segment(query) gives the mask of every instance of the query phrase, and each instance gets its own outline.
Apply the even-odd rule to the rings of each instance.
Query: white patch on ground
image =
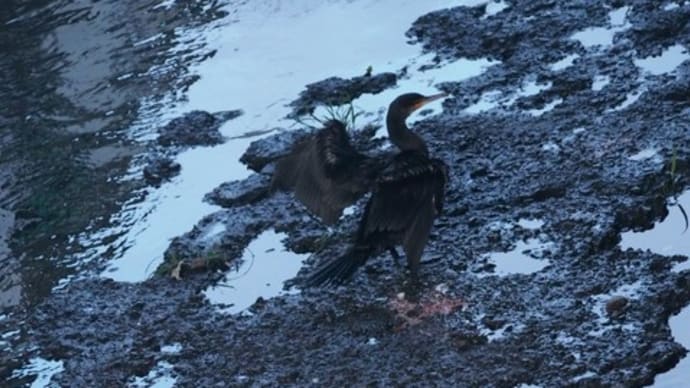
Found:
[[[661,55],[634,60],[635,65],[642,69],[645,72],[652,75],[660,75],[673,72],[679,65],[690,58],[690,56],[686,48],[680,44],[676,44],[664,50]]]
[[[655,223],[652,229],[641,232],[628,231],[621,234],[620,248],[624,250],[628,248],[642,250],[649,250],[655,253],[666,256],[679,255],[690,257],[690,244],[688,244],[688,232],[684,232],[685,226],[685,221],[680,209],[676,206],[668,206],[668,216],[663,220]],[[683,206],[686,211],[690,211],[690,191],[686,191],[678,197],[677,202]],[[674,267],[674,271],[679,272],[683,270],[690,269],[690,259],[686,261],[678,264]]]
[[[145,376],[141,377],[137,377],[127,384],[127,388],[170,388],[174,387],[176,381],[175,377],[171,376],[171,372],[173,368],[171,364],[165,361],[159,361],[153,369]]]
[[[527,114],[528,113],[533,116],[537,117],[542,115],[547,112],[552,110],[558,105],[563,102],[563,99],[559,98],[557,99],[546,104],[545,104],[543,108],[539,109],[535,109],[527,110]]]
[[[266,299],[279,295],[289,294],[299,292],[294,289],[283,291],[284,282],[296,275],[308,254],[297,254],[286,250],[280,241],[288,236],[283,233],[277,233],[272,230],[267,230],[261,234],[246,248],[239,267],[227,273],[225,279],[218,284],[207,288],[203,293],[211,303],[220,305],[220,311],[224,313],[236,314],[241,312],[253,304],[259,297]]]
[[[657,149],[653,148],[648,148],[640,151],[628,157],[629,160],[636,161],[641,161],[649,159],[658,155],[658,153]]]
[[[613,42],[614,35],[618,32],[624,31],[631,27],[631,24],[626,21],[626,15],[629,9],[627,6],[611,11],[609,14],[610,27],[591,27],[576,33],[571,36],[571,39],[580,41],[583,46],[587,48],[598,46],[601,47],[610,46]]]
[[[18,335],[21,331],[19,330],[13,330],[4,333],[0,335],[0,338],[5,339]]]
[[[376,338],[372,337],[368,339],[367,344],[371,346],[377,345],[378,344],[378,340]]]
[[[494,15],[510,7],[510,4],[504,1],[491,1],[486,4],[486,12],[483,18],[489,17]]]
[[[342,213],[344,217],[345,216],[348,216],[354,214],[354,211],[356,207],[355,205],[351,205],[351,206],[345,208]]]
[[[183,348],[181,344],[179,343],[174,343],[170,345],[165,345],[161,347],[161,353],[170,354],[179,354]]]
[[[487,224],[486,228],[490,231],[505,230],[509,230],[513,228],[513,226],[511,223],[503,221],[494,221]]]
[[[529,239],[525,241],[518,241],[514,249],[507,252],[493,252],[485,255],[489,262],[495,265],[493,273],[479,274],[480,277],[496,275],[505,276],[515,274],[521,274],[525,275],[534,273],[540,271],[549,264],[548,260],[535,258],[540,256],[543,251],[553,247],[553,243],[549,242],[542,242],[538,239]]]
[[[621,329],[628,332],[633,333],[641,330],[635,325],[630,323],[624,324],[610,320],[605,308],[607,303],[615,296],[621,296],[627,298],[629,304],[639,299],[642,282],[639,280],[631,284],[625,284],[607,294],[600,294],[594,295],[589,298],[589,302],[593,313],[597,315],[597,319],[594,321],[598,326],[587,334],[593,337],[600,337],[610,330],[615,329]]]
[[[12,378],[22,378],[32,376],[37,376],[30,386],[32,388],[46,388],[54,386],[51,382],[53,376],[64,371],[64,362],[60,360],[56,361],[48,360],[40,357],[36,357],[29,360],[28,364],[17,370],[13,371]]]
[[[663,10],[668,11],[681,7],[680,6],[679,4],[674,2],[669,2],[671,3],[666,4],[663,6]]]
[[[556,62],[551,64],[550,67],[552,71],[559,71],[564,69],[572,65],[575,59],[581,57],[577,54],[571,54]]]
[[[606,75],[598,75],[594,77],[592,85],[592,90],[597,91],[601,90],[607,85],[610,83],[610,77]]]
[[[582,133],[586,131],[586,128],[582,127],[578,127],[580,128],[576,128],[571,132],[576,135]]]
[[[610,112],[619,111],[624,109],[636,102],[644,92],[646,89],[643,85],[641,87],[627,94],[626,99],[622,103],[617,106],[610,108],[605,111],[606,113]]]
[[[464,112],[471,114],[478,114],[498,107],[502,96],[502,92],[497,90],[491,90],[483,93],[478,101],[474,104],[464,109]]]
[[[224,232],[226,229],[226,225],[221,222],[217,222],[210,226],[204,235],[203,240],[210,240]]]
[[[686,355],[673,369],[665,373],[656,376],[654,382],[653,387],[661,388],[680,387],[686,387],[690,378],[690,356]],[[669,320],[669,324],[675,341],[679,343],[687,349],[690,349],[690,330],[687,323],[690,322],[690,306],[686,306],[679,314],[672,316]]]
[[[165,0],[160,3],[156,5],[153,7],[151,8],[154,9],[163,8],[167,10],[167,9],[171,9],[175,4],[176,0]]]
[[[597,376],[596,372],[588,371],[584,373],[573,378],[572,380],[573,382],[577,382],[584,379]]]
[[[506,95],[502,92],[498,90],[492,90],[483,93],[478,102],[464,109],[464,112],[471,114],[477,114],[500,107],[506,108],[513,105],[519,98],[536,95],[545,90],[551,88],[552,84],[550,81],[544,84],[539,84],[534,80],[530,80],[522,82],[520,89],[510,94]]]
[[[560,151],[560,146],[553,142],[550,142],[543,144],[541,148],[543,150],[541,151],[557,153]]]
[[[539,219],[527,219],[523,218],[519,220],[518,219],[518,224],[521,228],[531,230],[535,230],[539,229],[544,225],[544,221]]]
[[[490,329],[483,325],[479,328],[479,333],[487,338],[488,342],[498,341],[506,338],[510,336],[515,334],[519,334],[525,327],[525,325],[520,323],[506,323],[505,325],[495,330]],[[485,316],[485,314],[481,314],[474,320],[480,323]]]

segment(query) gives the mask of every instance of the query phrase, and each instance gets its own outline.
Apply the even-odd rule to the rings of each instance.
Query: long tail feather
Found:
[[[342,256],[323,265],[316,270],[306,281],[306,287],[317,287],[322,285],[329,286],[335,286],[343,284],[349,280],[359,267],[363,266],[372,253],[372,249],[368,247],[355,246]]]

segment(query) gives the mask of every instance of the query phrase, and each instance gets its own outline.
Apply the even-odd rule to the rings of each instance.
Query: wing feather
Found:
[[[334,224],[341,215],[344,208],[350,205],[367,192],[373,183],[373,179],[366,179],[372,175],[369,171],[369,158],[356,151],[352,145],[344,125],[340,121],[332,120],[313,136],[296,145],[290,154],[278,161],[274,177],[277,187],[286,190],[294,190],[296,197],[313,213],[320,217],[327,224]]]

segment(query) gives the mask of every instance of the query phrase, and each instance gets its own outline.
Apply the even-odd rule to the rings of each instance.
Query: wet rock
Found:
[[[397,81],[397,76],[393,73],[382,73],[374,75],[366,75],[345,79],[337,77],[333,77],[307,85],[305,91],[301,92],[298,99],[289,104],[294,108],[290,117],[297,117],[313,113],[314,109],[319,105],[332,106],[337,106],[349,103],[363,94],[376,94],[386,89],[395,85]]]
[[[293,145],[310,134],[312,132],[305,130],[296,130],[292,131],[283,131],[271,136],[252,142],[240,159],[240,161],[247,165],[252,170],[259,172],[268,164],[287,154],[291,149]]]
[[[232,111],[227,111],[211,114],[204,111],[192,111],[181,117],[172,120],[162,128],[159,131],[158,143],[163,146],[209,146],[222,143],[225,140],[218,130],[223,123],[241,115],[243,111],[237,110]]]
[[[607,301],[605,306],[605,310],[609,317],[614,318],[618,318],[622,316],[625,312],[628,306],[629,302],[628,298],[621,296],[613,296]]]
[[[224,183],[205,196],[205,200],[223,207],[230,207],[244,205],[254,203],[268,195],[270,190],[271,181],[271,177],[261,174],[252,174],[249,178],[239,181],[228,182]]]
[[[146,182],[152,185],[158,185],[164,181],[166,181],[179,174],[181,170],[181,165],[172,159],[164,157],[153,159],[144,169],[143,174]]]

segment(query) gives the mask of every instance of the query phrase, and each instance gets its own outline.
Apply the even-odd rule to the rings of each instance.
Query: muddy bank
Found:
[[[660,53],[689,36],[680,28],[662,28],[658,25],[686,25],[689,5],[658,11],[656,1],[570,2],[564,7],[549,1],[514,2],[497,14],[486,17],[483,7],[449,9],[421,17],[408,34],[444,60],[490,56],[501,61],[476,78],[439,85],[454,96],[445,101],[443,113],[425,118],[413,127],[428,141],[431,153],[452,167],[445,214],[436,221],[421,271],[422,287],[412,287],[404,270],[387,255],[372,259],[345,288],[303,290],[301,294],[259,300],[245,315],[223,315],[205,300],[201,291],[223,276],[222,272],[189,273],[178,281],[168,276],[180,259],[217,258],[232,265],[252,239],[268,228],[287,233],[286,247],[298,252],[314,252],[292,283],[298,286],[311,267],[346,250],[362,208],[357,208],[331,231],[309,216],[290,195],[266,193],[270,160],[285,150],[296,135],[288,131],[254,144],[241,159],[258,172],[245,181],[223,185],[207,198],[226,208],[203,219],[188,233],[172,241],[159,276],[137,285],[94,279],[73,282],[34,309],[0,320],[3,333],[21,321],[23,341],[8,339],[14,350],[1,364],[18,365],[31,356],[64,360],[64,371],[53,379],[64,385],[120,385],[148,372],[162,361],[169,362],[178,385],[406,385],[433,382],[439,385],[514,386],[522,383],[549,386],[648,385],[658,373],[668,370],[687,352],[672,339],[667,318],[690,302],[690,272],[672,272],[671,266],[688,258],[619,249],[620,232],[647,228],[667,214],[666,200],[690,185],[690,102],[681,92],[690,81],[690,65],[686,60],[671,73],[646,71],[637,63],[650,52]],[[508,274],[499,273],[492,253],[508,251],[531,239],[540,243],[528,256],[545,265],[538,271]],[[610,26],[611,12],[625,6],[627,28],[612,34],[612,46],[591,46],[570,37],[592,25]],[[544,87],[528,96],[515,94],[530,82]],[[568,65],[551,66],[569,55],[578,55]],[[483,104],[474,115],[463,111],[477,103]],[[173,343],[180,346],[174,353],[162,350]],[[652,148],[652,157],[639,156]]]

